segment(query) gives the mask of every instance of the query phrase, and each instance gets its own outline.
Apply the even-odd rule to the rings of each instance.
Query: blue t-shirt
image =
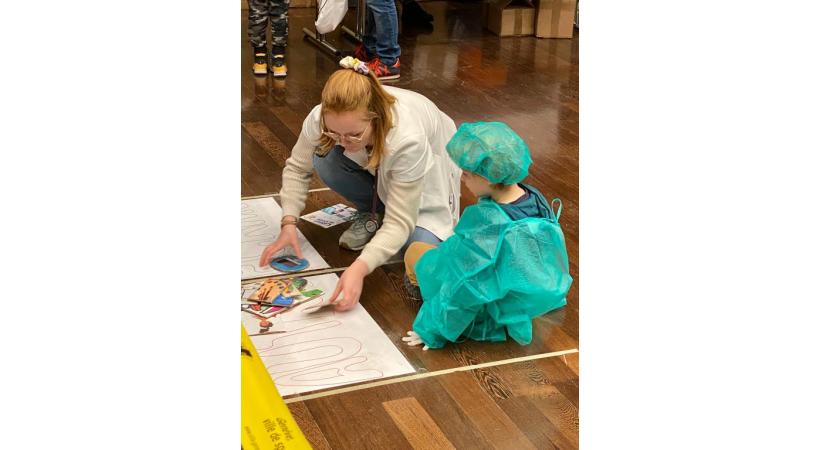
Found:
[[[541,205],[545,205],[546,201],[542,194],[533,187],[523,183],[517,183],[525,192],[522,196],[509,204],[497,203],[500,208],[513,220],[519,220],[531,217],[547,217],[546,213]]]

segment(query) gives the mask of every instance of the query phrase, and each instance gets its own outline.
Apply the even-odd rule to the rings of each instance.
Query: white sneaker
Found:
[[[372,238],[381,225],[383,218],[383,214],[376,214],[376,219],[374,222],[373,214],[357,212],[353,219],[353,224],[340,236],[339,245],[343,248],[355,251],[361,250]]]

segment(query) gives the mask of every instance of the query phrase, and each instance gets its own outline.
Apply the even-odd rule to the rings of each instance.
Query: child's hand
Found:
[[[407,343],[407,345],[411,346],[415,346],[419,345],[424,344],[419,335],[412,330],[407,332],[408,337],[402,337],[402,340]],[[424,352],[430,348],[425,344],[423,348]]]

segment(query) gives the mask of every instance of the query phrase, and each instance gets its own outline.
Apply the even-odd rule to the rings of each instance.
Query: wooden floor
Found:
[[[391,85],[412,89],[427,96],[456,122],[487,120],[506,122],[528,142],[534,161],[527,180],[550,198],[561,197],[564,205],[561,222],[566,238],[573,282],[566,307],[535,320],[533,344],[467,342],[433,351],[405,347],[399,338],[410,328],[418,308],[404,296],[401,286],[402,265],[382,266],[366,279],[361,303],[420,373],[578,348],[578,36],[570,40],[541,40],[534,38],[499,38],[481,29],[481,4],[453,2],[428,2],[423,5],[435,18],[433,31],[404,30],[400,38],[402,77]],[[578,352],[357,390],[291,403],[291,411],[315,448],[353,449],[446,448],[578,448]],[[289,76],[283,81],[251,74],[252,57],[246,35],[247,11],[242,12],[242,165],[242,195],[247,196],[277,192],[281,187],[281,170],[308,111],[320,101],[321,87],[338,62],[302,39],[301,28],[312,24],[313,9],[291,9],[288,60]],[[340,249],[337,242],[344,227],[325,229],[303,222],[299,227],[331,267],[348,266],[358,254]],[[306,213],[344,200],[331,191],[309,194]],[[474,203],[474,197],[462,187],[462,207]],[[330,38],[349,51],[354,47],[335,33]],[[324,187],[315,174],[312,188]]]

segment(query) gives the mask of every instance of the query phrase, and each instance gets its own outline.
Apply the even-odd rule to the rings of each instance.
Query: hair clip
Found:
[[[348,56],[339,61],[339,65],[344,68],[354,70],[354,71],[363,75],[367,75],[369,73],[369,69],[365,63],[356,58]]]

